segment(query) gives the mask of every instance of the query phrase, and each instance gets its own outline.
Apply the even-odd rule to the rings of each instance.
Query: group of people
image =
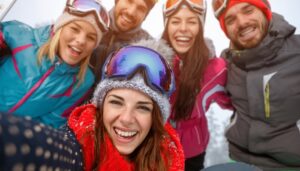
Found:
[[[203,35],[207,9],[205,0],[166,0],[163,10],[164,28],[161,40],[156,40],[140,27],[157,0],[115,0],[115,5],[108,13],[99,0],[68,0],[64,11],[54,24],[38,28],[34,28],[17,21],[9,21],[0,23],[0,128],[0,170],[141,170],[198,171],[204,168],[205,153],[209,140],[208,125],[205,114],[213,102],[225,109],[233,110],[233,116],[226,132],[226,137],[229,143],[230,158],[237,164],[234,170],[242,166],[240,162],[253,165],[252,170],[300,170],[300,116],[296,110],[300,98],[296,74],[300,69],[296,67],[300,56],[300,36],[295,34],[296,28],[288,23],[281,15],[272,12],[268,0],[212,0],[214,14],[226,36],[230,39],[230,46],[222,52],[221,57],[216,56],[212,41]],[[222,170],[224,166],[212,168]]]

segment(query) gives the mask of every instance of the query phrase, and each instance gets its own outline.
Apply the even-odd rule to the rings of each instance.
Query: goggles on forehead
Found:
[[[94,15],[95,15],[96,19],[97,19],[97,23],[101,30],[104,32],[108,30],[110,23],[109,15],[105,8],[103,7],[99,1],[95,0],[68,0],[66,10],[68,10],[69,13],[80,16],[84,16],[90,13]]]
[[[214,12],[215,17],[218,18],[220,15],[226,8],[229,2],[229,0],[213,0],[212,3],[212,5]]]
[[[182,2],[186,2],[187,6],[188,4],[190,8],[201,15],[206,15],[204,14],[206,9],[206,4],[205,0],[167,0],[166,4],[164,5],[163,10],[165,17],[167,17],[174,13],[178,8],[179,6]]]
[[[173,73],[169,66],[160,54],[151,49],[145,47],[139,46],[128,46],[122,48],[114,53],[112,53],[105,63],[104,67],[102,71],[102,79],[109,78],[121,78],[130,79],[136,72],[141,70],[145,71],[146,75],[145,81],[148,86],[153,89],[162,93],[162,94],[170,96],[175,89],[175,82]]]

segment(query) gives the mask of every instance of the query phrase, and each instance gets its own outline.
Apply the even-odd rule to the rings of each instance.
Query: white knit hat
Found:
[[[77,16],[73,14],[71,14],[67,11],[64,11],[62,15],[59,17],[54,25],[54,32],[55,32],[61,27],[71,22],[76,20],[81,21],[85,21],[91,24],[95,29],[97,33],[97,46],[100,43],[103,33],[97,23],[96,20],[95,16],[91,13],[86,14],[88,15],[82,16]]]

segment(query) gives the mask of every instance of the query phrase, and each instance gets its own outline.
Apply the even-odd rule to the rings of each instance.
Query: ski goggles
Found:
[[[110,24],[109,15],[105,8],[103,7],[99,1],[95,0],[68,0],[66,10],[72,14],[74,14],[80,16],[84,16],[90,13],[94,15],[97,19],[97,23],[101,30],[104,32],[108,30]]]
[[[229,2],[229,0],[213,0],[212,5],[214,12],[215,17],[218,18],[220,15],[226,8]]]
[[[139,46],[127,46],[122,48],[114,53],[112,53],[105,63],[104,67],[102,71],[102,79],[109,78],[123,78],[130,79],[135,74],[142,69],[146,74],[146,79],[145,81],[148,86],[155,90],[157,90],[163,94],[170,96],[175,89],[175,81],[173,73],[169,66],[161,55],[153,50],[145,47]]]
[[[187,6],[188,4],[190,8],[201,15],[205,15],[206,7],[206,1],[204,0],[168,0],[165,5],[164,4],[163,10],[165,17],[169,17],[171,15],[177,10],[179,6],[182,2],[186,2]]]

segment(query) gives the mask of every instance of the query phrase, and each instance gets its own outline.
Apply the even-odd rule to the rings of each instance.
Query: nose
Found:
[[[180,31],[185,32],[187,29],[187,23],[185,22],[181,22],[180,26],[179,27]]]
[[[84,45],[86,42],[87,37],[84,33],[80,33],[78,34],[77,34],[76,38],[76,42],[81,45]]]
[[[134,121],[134,114],[133,110],[129,107],[127,107],[121,112],[123,113],[121,113],[119,118],[121,123],[125,125],[125,126],[128,125],[132,124]]]
[[[245,26],[246,23],[248,23],[248,19],[245,17],[241,15],[237,15],[236,18],[236,20],[238,24],[238,26],[242,27]]]
[[[134,18],[135,14],[137,9],[135,5],[132,5],[128,6],[128,7],[126,11],[127,14],[131,19]]]

